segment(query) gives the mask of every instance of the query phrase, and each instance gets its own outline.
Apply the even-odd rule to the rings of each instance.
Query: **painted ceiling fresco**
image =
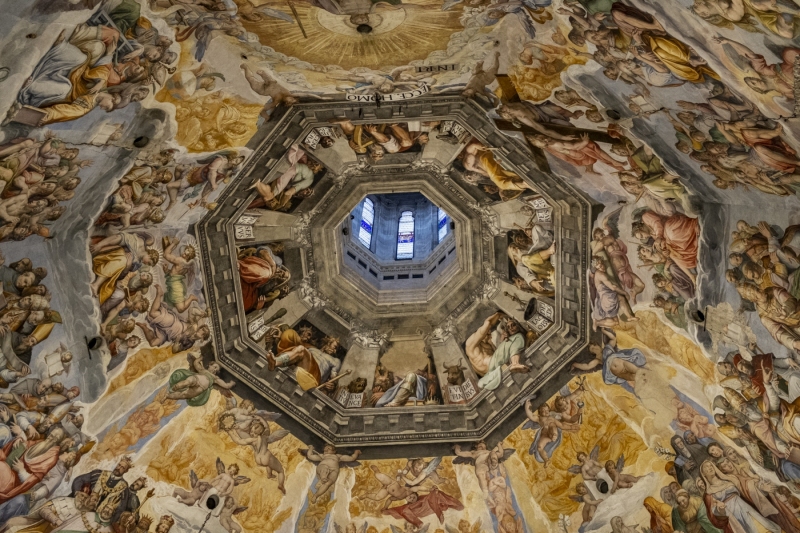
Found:
[[[800,533],[800,102],[800,2],[793,0],[0,0],[0,532],[519,533]],[[352,219],[366,196],[413,192],[446,211],[445,224],[416,212],[414,233],[397,230],[403,243],[422,242],[423,231],[446,229],[428,258],[383,263],[353,237],[369,221]]]

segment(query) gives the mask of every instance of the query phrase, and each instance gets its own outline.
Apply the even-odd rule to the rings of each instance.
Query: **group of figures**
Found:
[[[163,85],[175,69],[171,66],[178,60],[178,54],[169,48],[173,45],[173,39],[159,33],[151,21],[141,15],[142,6],[134,0],[123,0],[112,7],[104,5],[87,21],[71,29],[63,29],[48,52],[41,58],[21,89],[14,104],[8,110],[4,124],[13,122],[34,126],[40,126],[79,119],[96,108],[108,112],[124,108],[151,95],[151,86]]]
[[[734,286],[742,301],[742,306],[749,312],[756,312],[761,322],[776,342],[791,350],[800,349],[800,331],[796,320],[797,308],[797,299],[800,295],[795,274],[800,266],[798,255],[800,248],[795,241],[797,227],[793,225],[784,229],[761,221],[754,225],[740,219],[731,234],[728,261],[730,267],[725,274],[728,282]]]
[[[72,468],[81,457],[74,451],[64,451],[64,442],[52,444],[50,437],[29,447],[26,454],[47,443],[62,451],[57,464],[34,485],[35,491],[31,493],[41,495],[36,499],[29,498],[30,493],[24,492],[3,504],[7,527],[19,530],[77,531],[89,533],[95,531],[114,533],[122,531],[130,533],[142,533],[150,531],[153,525],[155,533],[168,533],[176,522],[170,515],[162,515],[157,521],[152,517],[140,512],[142,505],[155,494],[152,489],[143,494],[148,482],[147,477],[140,477],[130,482],[124,478],[134,463],[129,456],[122,457],[111,470],[95,469],[74,478],[71,482],[71,489],[66,496],[53,497],[53,492],[61,482],[67,480]]]
[[[97,234],[110,233],[131,228],[155,226],[165,221],[168,214],[180,205],[183,211],[177,217],[185,216],[188,211],[197,207],[213,208],[214,204],[209,201],[209,197],[226,185],[239,169],[245,158],[236,151],[217,152],[206,157],[194,158],[183,161],[176,161],[176,150],[162,150],[143,159],[135,161],[133,165],[119,181],[119,187],[109,195],[108,206],[95,223]]]
[[[709,0],[650,2],[642,0],[560,0],[363,2],[223,0],[67,0],[8,6],[1,43],[0,212],[0,283],[0,531],[14,532],[165,533],[178,530],[273,531],[570,533],[800,533],[800,292],[797,202],[800,136],[795,120],[800,8],[795,0]],[[587,265],[594,334],[588,353],[570,367],[577,376],[551,398],[532,398],[517,405],[528,420],[501,442],[460,443],[449,456],[365,460],[360,450],[308,446],[280,426],[280,417],[239,396],[218,365],[198,353],[212,335],[198,262],[199,247],[189,231],[244,167],[248,142],[260,125],[298,102],[357,97],[365,101],[404,92],[459,95],[485,108],[498,127],[530,150],[530,167],[556,175],[605,206],[587,237],[591,255]],[[453,386],[501,392],[509,372],[530,372],[525,356],[538,334],[523,316],[528,301],[558,296],[558,225],[538,215],[537,190],[499,151],[439,120],[355,118],[319,126],[319,140],[288,146],[268,178],[253,184],[250,211],[277,216],[304,214],[303,202],[322,196],[337,158],[368,166],[425,160],[428,150],[451,149],[450,177],[482,207],[528,220],[502,229],[509,274],[502,287],[521,309],[482,308],[466,331],[458,331],[463,360],[438,365],[424,352],[411,369],[385,358],[359,379],[346,380],[346,354],[353,340],[310,317],[280,319],[304,287],[291,242],[269,239],[237,250],[238,279],[245,315],[269,325],[260,340],[270,372],[288,372],[307,393],[358,399],[358,408],[440,410],[453,401]],[[86,352],[86,322],[103,340],[103,349]]]
[[[50,133],[46,133],[42,139],[23,137],[12,139],[0,146],[0,183],[1,187],[0,214],[4,225],[0,229],[0,240],[23,240],[34,234],[44,237],[50,237],[50,226],[64,214],[65,206],[60,204],[72,199],[81,180],[78,175],[82,169],[90,165],[93,161],[78,159],[79,149],[68,145]]]
[[[572,28],[568,39],[575,45],[593,44],[592,60],[600,65],[606,78],[635,88],[627,102],[635,117],[650,122],[663,114],[675,130],[677,150],[687,155],[702,172],[713,177],[712,184],[721,189],[752,189],[780,196],[794,195],[796,191],[798,158],[796,145],[784,135],[783,125],[774,116],[793,109],[795,97],[793,68],[800,49],[786,44],[796,37],[796,7],[779,3],[770,5],[740,1],[730,3],[698,0],[692,8],[694,14],[714,25],[724,28],[740,27],[752,32],[762,32],[762,27],[783,38],[774,42],[775,59],[769,59],[736,39],[713,33],[706,43],[730,72],[729,76],[720,75],[700,54],[674,35],[652,14],[622,1],[599,3],[568,3],[562,8],[569,18]],[[674,94],[679,87],[686,95],[661,97],[662,88]],[[742,84],[741,89],[728,82],[730,76]]]
[[[395,154],[407,152],[419,152],[427,145],[430,135],[439,126],[440,122],[422,122],[379,124],[363,124],[355,125],[349,120],[337,120],[338,127],[347,140],[349,146],[356,155],[365,155],[373,162],[381,161],[388,154]],[[330,144],[325,141],[322,145]]]
[[[638,240],[637,255],[642,265],[653,272],[651,290],[655,289],[652,306],[662,309],[669,321],[679,328],[686,328],[685,303],[694,298],[696,293],[697,261],[699,230],[698,220],[679,212],[666,217],[648,208],[638,208],[632,212],[631,235]],[[593,230],[591,267],[589,276],[593,307],[593,321],[596,327],[612,327],[620,323],[620,315],[624,321],[637,321],[634,309],[638,297],[647,287],[642,279],[633,269],[627,254],[629,248],[620,237],[619,220],[623,208],[619,208],[604,218],[602,226]]]
[[[45,353],[35,347],[47,339],[61,320],[59,313],[50,308],[51,293],[42,282],[49,272],[43,267],[34,267],[28,257],[6,264],[0,264],[5,306],[0,314],[1,353],[0,376],[0,443],[4,460],[4,469],[0,475],[0,515],[4,520],[26,514],[36,506],[44,504],[84,454],[92,449],[94,443],[81,429],[85,420],[80,407],[75,403],[81,392],[78,386],[67,386],[64,382],[72,367],[72,354],[62,343],[57,350]]]
[[[196,294],[195,277],[196,247],[190,243],[181,244],[175,237],[164,236],[158,250],[153,233],[141,232],[118,232],[105,237],[95,236],[91,247],[93,280],[92,290],[100,306],[101,332],[112,356],[108,369],[113,369],[121,363],[144,341],[152,348],[168,347],[174,353],[182,352],[208,340],[211,334],[206,321],[208,314]]]

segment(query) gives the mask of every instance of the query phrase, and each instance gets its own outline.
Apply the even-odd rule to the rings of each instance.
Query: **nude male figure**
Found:
[[[281,105],[291,106],[299,103],[299,99],[293,96],[291,92],[280,84],[268,71],[261,69],[255,71],[247,64],[243,63],[240,66],[244,72],[245,77],[253,91],[260,95],[269,97],[272,100],[267,104],[262,112],[268,119],[268,115],[272,110]]]
[[[275,477],[273,472],[277,474],[278,489],[283,493],[286,494],[284,483],[285,478],[284,467],[268,448],[269,444],[285,437],[289,432],[285,430],[277,431],[271,434],[267,427],[262,421],[257,419],[252,422],[250,426],[250,437],[244,438],[239,435],[235,430],[227,431],[233,441],[240,445],[249,446],[253,449],[256,464],[265,467],[269,478]]]
[[[500,320],[503,315],[501,312],[497,312],[486,319],[482,325],[471,335],[466,339],[465,350],[467,355],[474,369],[478,375],[483,375],[487,373],[490,361],[496,349],[491,340],[491,332]]]
[[[596,481],[598,473],[603,470],[603,466],[597,460],[597,453],[600,450],[596,447],[592,451],[592,453],[588,455],[584,452],[578,452],[577,459],[580,464],[580,472],[584,480],[592,481]]]
[[[532,422],[537,423],[541,426],[539,440],[537,444],[537,450],[543,461],[544,468],[547,468],[550,457],[546,450],[546,446],[552,442],[555,442],[559,438],[558,430],[567,431],[578,431],[580,428],[580,424],[561,421],[551,414],[550,407],[544,402],[535,413],[531,407],[531,399],[525,403],[525,413]]]
[[[487,490],[489,467],[489,461],[492,451],[488,449],[484,441],[480,441],[475,445],[475,449],[471,451],[465,451],[461,449],[460,445],[456,444],[454,448],[456,456],[470,458],[474,460],[474,464],[475,472],[478,478],[480,487],[485,494]]]
[[[305,456],[309,461],[318,463],[316,468],[317,480],[315,487],[315,494],[312,494],[310,498],[311,503],[314,503],[332,489],[338,478],[340,469],[340,462],[351,462],[357,460],[362,451],[356,450],[350,455],[336,454],[336,447],[330,444],[325,444],[322,454],[317,453],[312,446],[309,446]]]
[[[386,499],[383,509],[388,508],[391,502],[405,500],[411,504],[418,499],[418,492],[424,489],[420,486],[406,486],[399,481],[381,472],[379,468],[375,465],[369,466],[373,471],[377,480],[384,486],[373,494],[366,494],[366,498],[379,501]]]

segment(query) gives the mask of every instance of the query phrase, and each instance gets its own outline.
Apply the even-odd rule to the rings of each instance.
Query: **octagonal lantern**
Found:
[[[484,439],[491,443],[503,438],[525,418],[520,402],[533,397],[548,397],[569,379],[567,364],[587,347],[589,320],[586,279],[592,204],[558,177],[538,172],[524,143],[499,131],[482,107],[458,97],[420,98],[403,106],[359,107],[344,102],[303,104],[278,111],[252,141],[253,154],[219,199],[217,206],[196,227],[214,332],[205,357],[215,359],[237,383],[236,392],[263,409],[282,412],[281,424],[309,443],[361,447],[366,456],[447,454],[452,443]],[[350,214],[369,196],[418,193],[446,213],[452,228],[443,243],[415,261],[385,260],[358,243],[350,232],[359,227]],[[488,372],[486,364],[502,330],[521,339],[518,373],[507,362]],[[521,263],[512,250],[523,249],[526,259]]]

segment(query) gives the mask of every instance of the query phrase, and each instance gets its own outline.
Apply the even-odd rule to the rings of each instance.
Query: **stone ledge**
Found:
[[[527,164],[529,154],[521,143],[496,131],[494,126],[477,104],[457,98],[431,99],[422,98],[410,106],[394,106],[378,109],[364,108],[365,114],[359,117],[357,108],[344,103],[304,104],[277,114],[256,138],[260,139],[243,171],[220,197],[218,207],[196,226],[208,301],[212,311],[214,356],[238,383],[237,390],[248,388],[273,409],[281,410],[288,419],[283,425],[302,428],[298,433],[311,442],[327,441],[340,445],[356,445],[369,449],[370,445],[397,444],[393,449],[401,456],[413,450],[424,450],[426,455],[449,448],[452,443],[485,438],[496,443],[521,416],[519,399],[570,378],[562,369],[585,348],[588,339],[589,307],[583,296],[587,293],[585,275],[588,258],[588,229],[591,225],[592,207],[587,200],[557,177],[543,174]],[[269,175],[288,147],[313,127],[326,123],[329,118],[343,115],[362,122],[383,118],[396,121],[423,116],[432,120],[447,116],[460,122],[483,142],[494,141],[503,147],[498,157],[535,186],[554,205],[554,219],[561,228],[555,237],[560,240],[558,271],[560,283],[554,303],[557,326],[551,326],[526,355],[537,374],[504,374],[502,388],[497,391],[481,391],[470,405],[427,406],[420,408],[344,409],[329,398],[314,391],[302,391],[293,376],[283,371],[269,372],[264,365],[263,357],[242,330],[246,321],[234,301],[239,279],[231,275],[236,269],[231,222],[245,207],[250,194],[247,189],[254,180]],[[485,251],[475,256],[493,258],[493,250]]]

